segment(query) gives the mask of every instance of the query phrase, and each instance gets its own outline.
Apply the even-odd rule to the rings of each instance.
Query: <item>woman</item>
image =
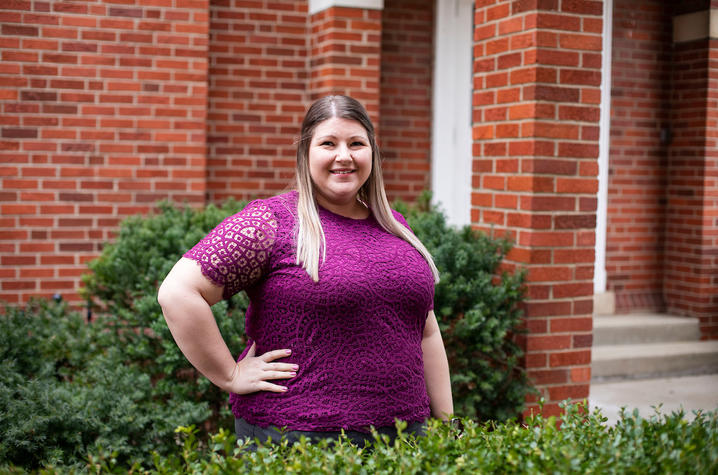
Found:
[[[297,190],[267,199],[253,201],[241,212],[226,219],[176,263],[159,290],[159,301],[173,337],[189,361],[214,384],[229,392],[238,436],[279,439],[278,426],[291,441],[304,434],[312,438],[337,437],[343,429],[355,443],[366,442],[371,425],[392,436],[396,419],[407,421],[409,431],[420,434],[429,415],[446,420],[453,411],[447,359],[433,309],[433,292],[438,273],[427,250],[410,231],[401,214],[391,210],[385,195],[373,125],[361,104],[347,96],[327,96],[313,103],[305,117],[297,150]],[[236,363],[217,328],[209,306],[244,289],[251,300],[246,315],[247,348]]]

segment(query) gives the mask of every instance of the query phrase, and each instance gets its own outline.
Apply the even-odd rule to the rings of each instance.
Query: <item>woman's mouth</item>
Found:
[[[330,173],[337,175],[343,175],[352,173],[356,170],[331,170]]]

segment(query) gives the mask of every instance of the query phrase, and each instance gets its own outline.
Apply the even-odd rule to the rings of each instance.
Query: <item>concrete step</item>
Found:
[[[624,315],[598,316],[594,317],[594,346],[663,342],[697,341],[700,337],[699,323],[698,319],[694,318],[652,314],[629,314]]]
[[[619,419],[620,409],[624,406],[629,414],[636,408],[641,416],[647,418],[655,414],[655,408],[660,407],[661,414],[666,414],[683,409],[685,413],[684,419],[689,420],[694,418],[693,411],[709,411],[718,410],[718,374],[706,375],[688,376],[632,381],[623,381],[592,383],[590,387],[589,404],[591,408],[600,408],[604,416],[608,418],[608,425],[614,425]]]
[[[592,352],[592,381],[606,381],[628,379],[643,379],[647,378],[718,373],[718,341],[692,341],[686,342],[627,344],[594,346]]]

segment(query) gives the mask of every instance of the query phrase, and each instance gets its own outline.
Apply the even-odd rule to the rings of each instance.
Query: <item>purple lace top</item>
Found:
[[[407,242],[383,230],[373,216],[360,220],[343,217],[320,207],[319,213],[326,239],[326,261],[320,262],[319,282],[314,283],[304,269],[295,264],[296,191],[252,202],[241,212],[227,218],[184,256],[199,262],[205,276],[224,288],[225,298],[244,289],[251,300],[246,316],[246,333],[250,340],[257,343],[257,354],[281,348],[292,348],[292,356],[282,360],[300,366],[296,378],[277,381],[289,389],[284,393],[258,392],[247,395],[229,395],[234,415],[260,426],[285,426],[290,430],[367,430],[368,426],[393,426],[395,418],[410,422],[425,420],[429,415],[429,403],[424,378],[421,342],[426,316],[433,307],[434,285],[432,273],[424,258]],[[398,220],[406,226],[404,218],[394,211]]]

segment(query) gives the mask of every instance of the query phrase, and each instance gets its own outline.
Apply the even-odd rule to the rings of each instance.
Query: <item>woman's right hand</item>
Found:
[[[254,342],[243,359],[236,363],[229,387],[225,388],[230,392],[238,394],[247,394],[259,391],[282,392],[288,391],[286,387],[268,381],[295,377],[298,369],[298,365],[287,363],[273,362],[278,359],[288,357],[292,351],[288,349],[280,349],[267,352],[259,356],[255,356],[256,352],[256,342]]]

